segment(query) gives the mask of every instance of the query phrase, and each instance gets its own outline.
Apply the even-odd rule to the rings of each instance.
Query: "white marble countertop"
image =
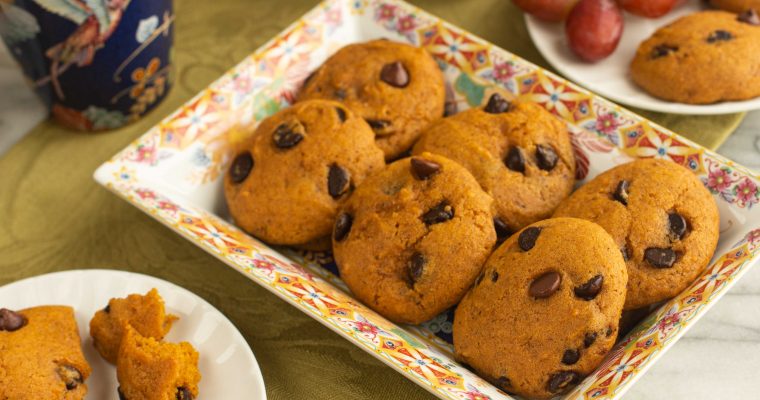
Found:
[[[703,399],[760,399],[760,296],[760,265],[749,272],[682,338],[627,393],[626,398],[635,399],[698,400]],[[25,86],[20,74],[4,47],[0,44],[0,156],[12,146],[16,141],[46,116],[42,105]],[[749,114],[738,129],[718,151],[728,157],[744,165],[760,171],[760,110]]]

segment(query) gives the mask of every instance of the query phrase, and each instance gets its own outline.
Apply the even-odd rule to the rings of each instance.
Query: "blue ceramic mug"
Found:
[[[173,36],[174,15],[171,0],[0,0],[0,35],[22,68],[25,76],[58,121],[69,127],[90,131],[114,129],[136,120],[160,103],[170,88],[170,54]]]

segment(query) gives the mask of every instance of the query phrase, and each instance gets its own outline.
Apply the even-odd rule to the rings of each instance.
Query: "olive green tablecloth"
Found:
[[[116,132],[93,135],[67,131],[47,121],[36,128],[0,160],[0,284],[48,272],[82,268],[114,268],[149,274],[174,282],[198,294],[226,314],[245,336],[261,366],[270,399],[415,399],[432,397],[422,389],[299,311],[274,296],[96,184],[91,177],[95,168],[317,3],[313,0],[216,0],[212,1],[180,0],[176,2],[176,54],[177,78],[170,96],[159,108],[137,123]],[[416,4],[503,47],[532,61],[545,65],[528,38],[521,16],[508,0],[418,0]],[[678,117],[647,114],[675,130],[715,148],[743,117],[737,114],[719,117]],[[237,377],[229,376],[229,384],[234,386]]]

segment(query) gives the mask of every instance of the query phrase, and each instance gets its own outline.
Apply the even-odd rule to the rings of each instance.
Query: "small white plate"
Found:
[[[611,100],[639,108],[668,113],[699,115],[725,114],[760,109],[760,97],[744,101],[718,103],[707,105],[694,105],[665,101],[650,95],[636,85],[629,77],[629,65],[640,43],[650,36],[659,28],[685,15],[701,10],[703,7],[700,0],[689,0],[686,4],[682,5],[663,17],[656,19],[643,18],[625,12],[625,22],[624,31],[618,47],[612,55],[596,63],[589,63],[581,60],[571,51],[567,43],[564,23],[553,23],[542,21],[526,14],[526,24],[532,40],[540,52],[553,67],[567,78]]]
[[[199,351],[199,367],[202,377],[199,387],[200,399],[243,399],[262,400],[266,399],[263,379],[254,355],[242,335],[226,317],[206,301],[189,291],[166,281],[140,274],[113,270],[74,270],[37,276],[9,284],[0,288],[0,307],[16,310],[42,305],[67,305],[74,308],[85,356],[93,371],[86,383],[88,387],[87,399],[97,400],[118,399],[116,368],[102,359],[94,348],[89,333],[89,322],[95,312],[103,308],[110,298],[123,297],[133,293],[143,294],[155,287],[165,301],[167,312],[179,316],[165,340],[172,342],[188,341]]]

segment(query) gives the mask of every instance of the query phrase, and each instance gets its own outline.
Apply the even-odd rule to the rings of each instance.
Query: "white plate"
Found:
[[[117,389],[116,368],[102,359],[93,346],[89,333],[89,322],[95,312],[103,308],[111,297],[123,297],[134,292],[143,294],[155,287],[165,301],[167,312],[180,316],[165,339],[171,342],[188,341],[200,352],[199,367],[202,377],[199,387],[199,399],[266,399],[263,379],[254,355],[242,335],[226,317],[206,301],[189,291],[166,281],[140,274],[113,270],[74,270],[43,275],[19,281],[0,287],[0,306],[14,310],[43,305],[67,305],[74,308],[85,356],[93,371],[86,383],[88,387],[87,400],[118,400]]]
[[[596,63],[590,63],[580,60],[569,48],[564,32],[564,23],[548,23],[526,14],[526,24],[532,40],[540,52],[553,67],[567,78],[611,100],[639,108],[668,113],[700,115],[725,114],[760,109],[760,97],[745,101],[725,102],[708,105],[694,105],[670,102],[653,97],[641,89],[630,79],[628,70],[639,44],[659,28],[683,16],[697,11],[703,8],[700,0],[691,0],[686,4],[682,5],[663,17],[656,19],[638,17],[626,12],[624,32],[618,47],[612,55]]]

